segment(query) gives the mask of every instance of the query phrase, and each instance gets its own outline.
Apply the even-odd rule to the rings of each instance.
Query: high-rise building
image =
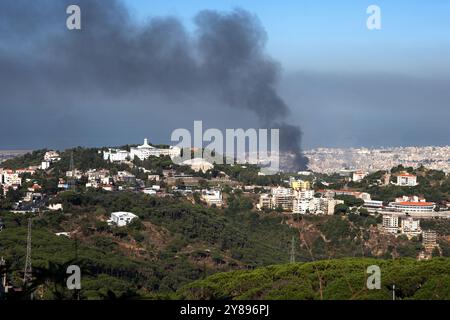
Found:
[[[436,231],[432,230],[424,230],[422,234],[422,243],[424,247],[426,252],[432,252],[435,247],[437,247],[437,235]]]

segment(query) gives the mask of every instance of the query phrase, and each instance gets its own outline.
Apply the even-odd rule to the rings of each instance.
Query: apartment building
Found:
[[[217,190],[202,190],[201,195],[201,199],[207,203],[207,205],[211,206],[214,205],[218,207],[221,207],[223,204],[223,200],[221,191]]]
[[[401,186],[410,186],[408,187],[416,186],[417,184],[417,176],[407,173],[401,173],[396,176],[397,180],[396,185]]]
[[[397,234],[399,230],[399,219],[397,215],[383,215],[382,223],[382,227],[386,232],[394,234]]]

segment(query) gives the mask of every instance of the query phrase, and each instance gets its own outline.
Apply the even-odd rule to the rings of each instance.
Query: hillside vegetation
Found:
[[[348,258],[344,259],[292,264],[278,265],[260,268],[251,271],[245,270],[219,273],[202,280],[196,281],[184,287],[177,292],[177,298],[182,299],[290,299],[310,300],[325,299],[329,300],[368,299],[392,299],[392,284],[395,284],[396,299],[450,299],[450,258],[437,258],[427,261],[418,261],[407,258],[395,260],[384,260],[365,258]],[[366,284],[368,275],[366,271],[369,265],[378,265],[381,269],[381,289],[368,290]]]

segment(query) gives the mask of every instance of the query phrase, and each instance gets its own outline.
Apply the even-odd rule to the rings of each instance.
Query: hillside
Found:
[[[190,284],[177,291],[177,298],[182,299],[289,299],[312,300],[323,299],[327,300],[368,299],[392,299],[392,284],[396,284],[396,299],[450,299],[450,258],[437,258],[427,261],[418,261],[406,258],[395,260],[383,260],[363,258],[349,258],[345,259],[281,265],[260,268],[250,271],[236,271],[225,273],[219,273],[202,280]],[[366,268],[371,265],[378,265],[381,269],[381,289],[370,290],[366,289]]]
[[[49,298],[64,292],[64,288],[59,288],[54,292],[53,286],[45,286],[48,277],[57,279],[64,270],[63,266],[76,262],[86,273],[92,290],[82,290],[82,298],[101,298],[109,289],[120,298],[132,293],[142,297],[152,294],[170,294],[188,283],[218,272],[247,269],[288,262],[290,258],[291,242],[294,236],[296,261],[309,261],[317,259],[370,256],[379,257],[415,256],[421,247],[419,243],[381,236],[374,237],[370,227],[375,221],[369,217],[342,217],[338,216],[294,218],[268,214],[260,215],[239,206],[240,200],[235,200],[234,208],[222,210],[191,203],[181,198],[157,198],[139,193],[125,192],[111,193],[91,190],[84,193],[70,192],[60,193],[55,200],[64,204],[64,213],[47,213],[34,217],[33,228],[33,266],[36,271],[36,282],[42,283],[43,298]],[[8,264],[9,273],[16,284],[20,285],[20,277],[24,263],[27,217],[8,213],[1,213],[6,228],[0,234],[0,249]],[[111,227],[105,222],[109,212],[132,209],[140,219],[126,228]],[[71,232],[71,238],[57,237],[56,232]],[[54,267],[60,266],[55,275]],[[106,282],[100,275],[111,280]]]
[[[0,221],[4,227],[0,234],[0,256],[6,261],[0,273],[7,275],[8,285],[21,289],[25,259],[28,218],[33,218],[32,245],[33,288],[38,299],[70,299],[74,294],[65,288],[66,267],[71,264],[78,264],[82,270],[83,287],[79,294],[81,299],[140,298],[172,297],[186,285],[221,272],[248,270],[287,263],[293,258],[298,262],[324,261],[345,258],[371,258],[384,259],[417,258],[423,247],[420,237],[396,236],[380,231],[381,214],[369,215],[367,211],[345,210],[332,215],[293,214],[274,209],[258,211],[255,207],[263,188],[259,187],[251,191],[234,186],[224,185],[221,189],[224,207],[210,206],[200,197],[200,191],[210,183],[214,188],[216,183],[208,180],[223,171],[236,185],[237,181],[270,183],[270,179],[261,180],[254,166],[222,166],[206,173],[195,173],[205,181],[193,186],[195,193],[183,195],[173,191],[166,183],[172,174],[190,173],[188,169],[174,166],[168,158],[151,157],[144,161],[136,160],[132,163],[110,163],[104,160],[99,149],[76,148],[60,153],[61,159],[46,170],[37,170],[34,175],[27,173],[21,174],[22,184],[18,190],[11,189],[0,197]],[[439,250],[434,250],[432,256],[450,257],[450,224],[444,220],[422,220],[424,227],[438,231]],[[45,195],[45,204],[33,214],[25,210],[12,212],[16,202],[22,199],[36,183],[41,186],[40,192]],[[4,162],[4,168],[21,168],[38,164],[46,150],[41,150]],[[106,223],[112,212],[125,211],[134,213],[138,218],[124,228]],[[72,158],[76,168],[83,172],[70,191],[58,186],[60,179],[64,180]],[[98,187],[86,187],[91,175],[86,171],[100,175],[104,168],[107,172],[106,177],[114,182],[114,191],[107,191],[101,188],[104,178],[93,178]],[[118,179],[118,171],[128,171],[136,178],[126,182]],[[157,182],[161,190],[152,195],[144,194],[144,187],[152,187]],[[50,211],[45,208],[50,204],[59,204],[62,210]],[[353,206],[356,198],[344,197],[345,204]],[[158,182],[148,179],[149,172],[158,175]],[[25,298],[29,293],[18,291],[18,298]],[[288,177],[278,176],[282,181]],[[56,236],[63,232],[66,236]]]

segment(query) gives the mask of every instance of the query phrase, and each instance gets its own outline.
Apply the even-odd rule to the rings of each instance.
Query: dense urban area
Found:
[[[384,266],[397,287],[399,298],[450,298],[448,291],[440,290],[441,286],[450,287],[449,276],[443,277],[439,270],[449,269],[450,245],[450,147],[416,147],[369,149],[317,149],[304,152],[309,160],[309,170],[265,175],[256,164],[217,165],[196,157],[176,165],[173,159],[190,150],[151,144],[146,138],[143,144],[109,148],[77,148],[65,150],[5,151],[1,153],[0,182],[0,296],[22,298],[32,296],[36,299],[94,299],[139,298],[155,299],[278,298],[318,299],[335,298],[371,298],[389,299],[391,293],[387,285],[379,292],[346,290],[342,285],[342,274],[346,274],[357,284],[364,279],[365,273],[351,275],[357,268],[375,263]],[[82,290],[70,291],[65,287],[66,265],[80,265],[84,279]],[[309,287],[295,288],[289,285],[309,269]],[[326,282],[319,270],[325,265],[335,265],[336,273],[330,273]],[[411,287],[411,271],[421,276],[420,285]]]

